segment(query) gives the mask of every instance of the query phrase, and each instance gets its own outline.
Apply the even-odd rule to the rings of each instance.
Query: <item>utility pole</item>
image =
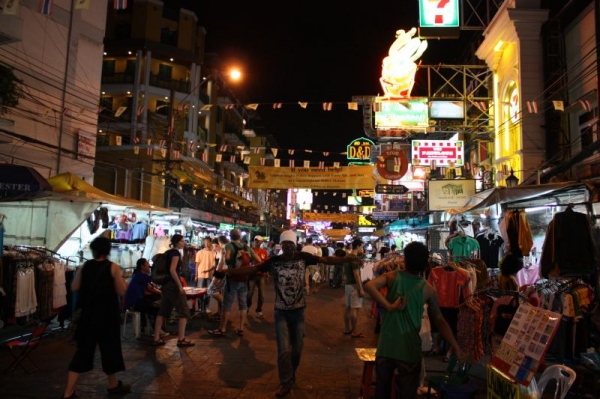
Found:
[[[166,208],[170,208],[170,201],[172,188],[171,165],[171,153],[173,146],[173,142],[175,134],[175,90],[171,88],[170,93],[169,118],[169,124],[167,130],[166,141],[167,149],[166,147],[165,166],[165,174],[164,197],[164,205]]]

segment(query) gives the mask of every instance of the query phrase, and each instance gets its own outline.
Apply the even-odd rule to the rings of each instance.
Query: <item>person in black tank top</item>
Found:
[[[79,291],[78,307],[81,308],[81,316],[74,335],[74,339],[77,344],[77,350],[69,366],[68,379],[63,398],[69,398],[76,397],[75,388],[80,374],[92,370],[95,349],[98,345],[101,355],[102,367],[108,379],[108,394],[129,393],[132,388],[116,378],[116,373],[125,370],[120,337],[120,319],[119,298],[125,294],[126,284],[121,272],[120,266],[108,260],[111,247],[110,241],[103,237],[98,237],[91,242],[90,246],[94,259],[86,262],[77,272],[72,284],[72,291]]]

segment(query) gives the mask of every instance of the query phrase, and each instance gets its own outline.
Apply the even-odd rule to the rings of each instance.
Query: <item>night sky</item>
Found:
[[[398,29],[407,30],[418,25],[418,1],[414,0],[379,1],[356,3],[329,0],[294,2],[271,2],[263,1],[245,2],[199,1],[181,1],[182,5],[197,12],[200,24],[207,29],[206,53],[217,53],[224,65],[240,64],[244,71],[244,81],[237,88],[250,103],[260,103],[258,111],[267,130],[275,137],[281,148],[308,149],[338,153],[346,151],[346,146],[355,138],[363,137],[362,111],[349,111],[346,104],[355,95],[375,95],[383,93],[379,83],[382,60],[386,55]],[[424,64],[456,63],[463,48],[458,40],[430,40],[428,49],[422,58]],[[322,109],[322,102],[333,102],[332,111],[327,112]],[[282,109],[273,110],[272,103],[283,103]],[[309,102],[305,110],[297,102]]]
[[[258,112],[266,131],[274,136],[282,150],[294,149],[296,164],[305,160],[323,160],[329,165],[336,161],[344,163],[346,147],[352,140],[365,136],[362,126],[362,110],[353,111],[346,108],[354,95],[374,95],[383,94],[380,84],[381,64],[395,38],[396,30],[418,27],[418,0],[385,0],[357,3],[329,0],[294,2],[272,2],[268,1],[240,2],[181,0],[179,5],[197,12],[199,24],[207,30],[205,53],[216,53],[223,65],[238,65],[244,70],[244,80],[233,89],[250,103],[259,103]],[[439,63],[456,64],[465,57],[465,44],[472,34],[463,32],[459,40],[429,40],[428,47],[421,59],[424,64],[435,65]],[[336,199],[330,195],[327,203],[346,202],[339,194]],[[323,111],[322,102],[333,102],[332,111]],[[283,165],[293,156],[280,155]],[[282,103],[281,109],[273,109],[273,103]],[[305,110],[297,102],[309,102]],[[303,149],[315,150],[313,154],[304,154]],[[331,152],[328,157],[322,157],[322,151]],[[417,81],[413,93],[420,87]]]

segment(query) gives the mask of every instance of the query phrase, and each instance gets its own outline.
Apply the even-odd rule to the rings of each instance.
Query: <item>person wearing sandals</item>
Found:
[[[178,334],[177,347],[188,347],[196,345],[185,338],[185,332],[187,321],[190,316],[190,311],[184,289],[181,281],[179,277],[182,269],[182,262],[180,250],[186,248],[186,243],[183,236],[179,234],[176,234],[171,237],[171,248],[167,252],[167,264],[170,264],[169,271],[168,280],[161,288],[162,295],[158,313],[156,318],[153,345],[158,346],[165,345],[165,341],[160,337],[161,326],[163,325],[164,319],[169,317],[174,308],[179,319],[178,328]]]
[[[244,336],[244,328],[246,321],[248,307],[247,300],[248,287],[247,286],[247,281],[234,281],[231,279],[226,279],[223,295],[223,300],[221,320],[219,329],[213,330],[208,330],[208,333],[213,336],[223,336],[225,333],[234,302],[237,296],[238,308],[240,315],[239,329],[236,330],[237,336]],[[226,245],[224,249],[224,260],[227,265],[228,269],[235,267],[235,256],[236,248],[247,250],[251,257],[258,262],[263,261],[249,246],[237,247],[242,244],[241,237],[241,233],[239,229],[233,229],[230,233],[231,242]]]
[[[125,394],[131,392],[131,386],[125,384],[116,378],[116,373],[126,370],[122,353],[120,334],[120,319],[119,298],[125,294],[127,285],[119,265],[108,260],[111,248],[111,242],[103,237],[97,237],[89,244],[94,259],[84,263],[77,272],[71,286],[72,291],[79,291],[78,305],[81,310],[81,316],[75,332],[74,339],[77,345],[77,349],[69,367],[67,385],[63,394],[62,398],[76,398],[75,387],[81,373],[91,371],[93,367],[95,348],[99,346],[102,362],[102,368],[108,379],[108,394]]]
[[[363,263],[358,257],[317,257],[305,252],[296,251],[296,234],[292,231],[285,231],[279,236],[283,254],[271,257],[261,264],[251,267],[231,269],[215,272],[215,276],[221,277],[227,274],[246,274],[250,275],[257,272],[270,273],[275,290],[274,319],[278,352],[278,366],[280,385],[274,396],[283,397],[289,394],[295,381],[295,374],[300,362],[305,331],[304,310],[306,306],[305,293],[307,266],[320,263],[329,264],[341,264],[345,262]]]
[[[213,276],[212,280],[207,290],[207,295],[217,300],[218,306],[218,314],[209,316],[211,320],[220,322],[222,313],[223,295],[223,290],[225,283],[225,279],[219,278]],[[225,260],[224,248],[229,241],[226,236],[222,235],[217,238],[213,239],[213,244],[216,254],[215,261],[216,265],[216,270],[222,270],[227,267]]]

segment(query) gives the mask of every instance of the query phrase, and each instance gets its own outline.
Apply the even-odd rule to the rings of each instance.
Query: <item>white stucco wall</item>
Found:
[[[107,6],[105,1],[91,1],[91,10],[74,10],[69,47],[69,25],[71,17],[71,0],[55,0],[52,15],[43,15],[38,12],[38,2],[33,0],[22,0],[18,17],[24,21],[23,41],[0,46],[0,61],[13,67],[16,75],[22,80],[26,98],[21,100],[19,106],[2,118],[14,121],[14,133],[41,141],[45,144],[28,143],[17,138],[9,139],[10,135],[0,133],[0,161],[33,166],[46,178],[68,171],[83,177],[92,184],[93,176],[93,160],[80,160],[70,151],[77,151],[77,134],[80,129],[95,136],[97,129],[97,110],[100,92],[103,45]],[[62,111],[65,107],[69,110],[62,123],[62,140],[59,144]],[[57,147],[63,147],[59,165]],[[66,64],[68,49],[70,53],[68,69]]]

